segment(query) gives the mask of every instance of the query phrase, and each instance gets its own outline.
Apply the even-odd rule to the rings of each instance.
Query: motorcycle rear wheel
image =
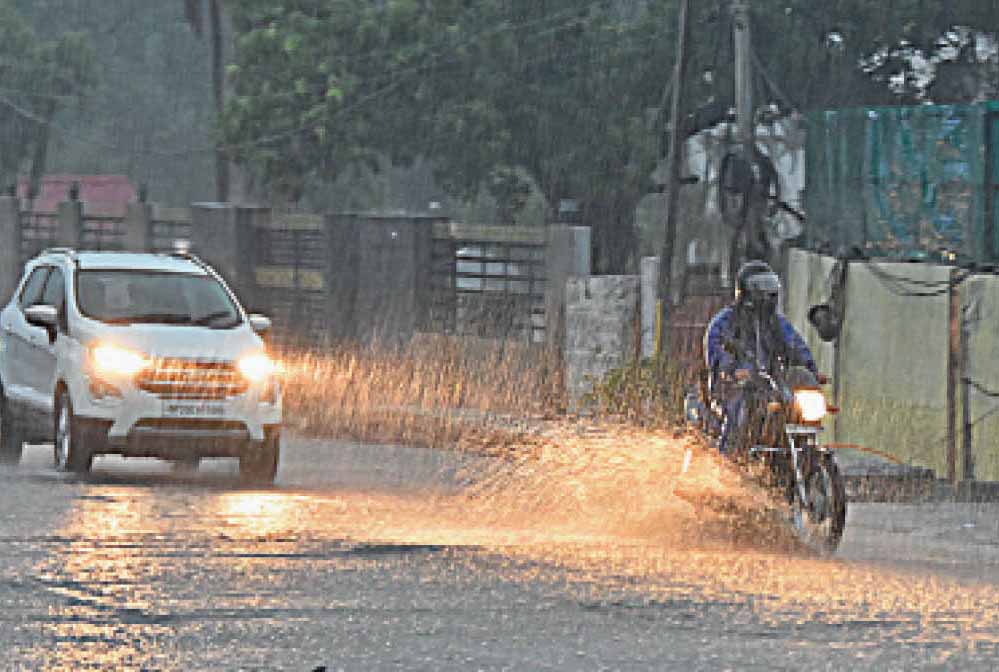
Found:
[[[833,459],[817,460],[811,470],[804,477],[809,504],[806,508],[796,494],[792,506],[792,525],[800,542],[812,552],[822,555],[830,555],[836,550],[840,542],[845,528],[847,505],[844,479]]]

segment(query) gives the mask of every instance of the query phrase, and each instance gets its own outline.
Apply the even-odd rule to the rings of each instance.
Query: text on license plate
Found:
[[[219,417],[224,415],[225,411],[224,405],[216,403],[196,402],[195,403],[165,402],[163,406],[163,415],[166,417],[190,417],[194,418],[213,417]]]

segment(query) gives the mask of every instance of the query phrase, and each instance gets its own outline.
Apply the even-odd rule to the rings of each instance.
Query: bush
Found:
[[[683,401],[686,389],[691,382],[690,374],[665,358],[651,358],[637,362],[633,361],[608,373],[603,380],[595,382],[592,391],[583,397],[583,402],[598,415],[609,416],[642,426],[659,426],[680,424],[683,417]]]

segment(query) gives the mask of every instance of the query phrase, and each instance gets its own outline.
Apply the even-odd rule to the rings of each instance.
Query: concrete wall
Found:
[[[969,335],[968,340],[969,359],[968,376],[989,391],[999,391],[999,330],[995,329],[999,317],[999,278],[990,275],[974,277],[961,286],[962,305],[970,307]],[[973,472],[976,479],[999,481],[999,415],[996,411],[999,406],[999,400],[972,388],[970,392],[969,410],[972,423]],[[958,473],[963,473],[963,464],[959,464]]]
[[[821,370],[833,376],[840,414],[827,424],[833,442],[854,444],[888,453],[908,464],[931,468],[940,476],[946,475],[947,371],[949,313],[947,296],[923,297],[900,296],[874,274],[865,262],[850,262],[846,287],[846,314],[841,334],[835,347],[822,342],[806,318],[808,306],[827,300],[833,259],[797,250],[790,254],[784,311],[813,347]],[[918,283],[946,283],[950,274],[950,267],[925,264],[877,263],[878,270]]]
[[[583,395],[592,390],[593,382],[602,379],[610,370],[622,366],[635,358],[638,348],[638,316],[639,276],[595,276],[583,279],[570,279],[566,282],[565,295],[566,330],[564,355],[566,392],[572,406],[576,406]]]

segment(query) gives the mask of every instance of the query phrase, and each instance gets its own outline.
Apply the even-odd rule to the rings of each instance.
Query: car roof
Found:
[[[131,270],[165,272],[207,275],[207,270],[194,259],[178,255],[147,253],[117,252],[88,251],[73,253],[73,258],[81,270]]]

